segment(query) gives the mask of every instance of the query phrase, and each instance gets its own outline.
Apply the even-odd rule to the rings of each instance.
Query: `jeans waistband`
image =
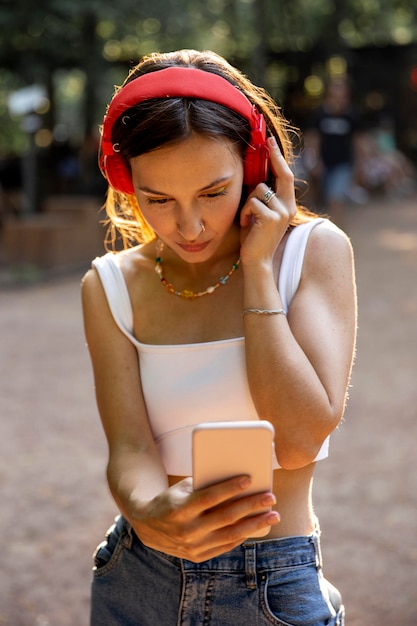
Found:
[[[230,551],[211,559],[198,563],[178,558],[152,549],[146,548],[152,552],[158,553],[159,557],[169,561],[185,574],[226,573],[246,576],[246,583],[249,588],[256,588],[258,577],[270,571],[286,570],[300,567],[313,566],[319,569],[322,563],[320,544],[320,529],[317,522],[316,528],[310,535],[247,541]],[[126,540],[132,541],[134,537],[141,543],[137,536],[133,533],[131,525],[123,517],[120,521],[127,532]]]
[[[233,549],[209,560],[197,563],[169,555],[155,550],[159,555],[176,564],[183,570],[206,571],[230,571],[228,572],[247,570],[249,562],[259,572],[265,572],[285,568],[301,566],[312,564],[321,567],[322,560],[320,544],[320,529],[318,521],[315,528],[311,535],[293,536],[280,538],[253,540],[247,541]],[[127,531],[127,539],[131,540],[133,531],[129,522],[121,516],[119,520]]]
[[[204,571],[211,570],[219,571],[223,570],[231,572],[253,569],[260,573],[285,568],[301,566],[310,564],[321,565],[320,542],[320,529],[316,528],[311,535],[280,538],[276,539],[247,541],[232,550],[212,559],[199,563],[182,560],[182,566],[184,570]]]

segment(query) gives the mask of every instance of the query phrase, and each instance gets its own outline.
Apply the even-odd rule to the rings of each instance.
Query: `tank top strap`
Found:
[[[133,313],[129,294],[123,274],[119,266],[116,261],[114,254],[110,252],[100,257],[95,258],[92,263],[93,267],[97,270],[113,317],[118,327],[125,335],[131,339],[133,335]]]
[[[307,222],[296,226],[290,233],[287,239],[281,263],[278,283],[278,287],[283,307],[287,311],[300,283],[301,276],[304,258],[308,240],[311,232],[317,225],[325,221],[324,218],[317,218]]]

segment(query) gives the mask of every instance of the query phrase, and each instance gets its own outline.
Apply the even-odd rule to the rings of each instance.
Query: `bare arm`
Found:
[[[140,382],[138,357],[134,346],[117,327],[113,320],[98,275],[92,269],[83,280],[82,295],[85,330],[89,350],[93,366],[97,403],[109,448],[109,459],[107,472],[110,489],[122,511],[127,512],[129,508],[129,501],[135,502],[135,493],[139,492],[144,500],[150,499],[168,486],[166,474],[156,449],[146,414]]]
[[[254,401],[260,416],[271,421],[275,425],[277,454],[280,464],[287,469],[296,469],[313,461],[325,438],[337,425],[343,414],[354,349],[356,326],[356,299],[352,253],[348,239],[336,227],[319,225],[313,230],[308,243],[300,287],[290,307],[288,318],[281,315],[267,317],[255,315],[245,315],[246,356],[249,381]],[[273,270],[273,232],[276,238],[275,245],[281,240],[294,211],[293,186],[291,174],[282,159],[276,156],[273,162],[277,176],[277,199],[273,208],[263,207],[255,199],[250,210],[257,212],[256,225],[259,229],[246,235],[247,251],[242,248],[242,261],[245,278],[244,307],[277,309],[282,307]]]

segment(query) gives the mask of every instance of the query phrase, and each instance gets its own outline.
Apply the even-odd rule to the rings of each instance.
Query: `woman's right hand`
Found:
[[[191,478],[184,479],[159,494],[146,504],[134,518],[129,520],[143,543],[147,546],[174,556],[196,562],[200,562],[217,556],[237,546],[250,537],[267,535],[272,525],[279,523],[279,514],[275,511],[265,512],[265,508],[275,504],[275,496],[269,492],[244,497],[244,492],[251,482],[248,477],[240,476],[207,488],[193,492]]]

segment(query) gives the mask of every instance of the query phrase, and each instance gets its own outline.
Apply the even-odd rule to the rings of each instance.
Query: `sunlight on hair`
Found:
[[[104,222],[108,227],[105,243],[105,247],[109,250],[114,250],[118,247],[117,244],[120,240],[124,248],[143,243],[147,243],[155,239],[156,235],[144,218],[137,201],[136,196],[124,194],[116,191],[109,186],[107,194],[105,206],[109,219]]]

